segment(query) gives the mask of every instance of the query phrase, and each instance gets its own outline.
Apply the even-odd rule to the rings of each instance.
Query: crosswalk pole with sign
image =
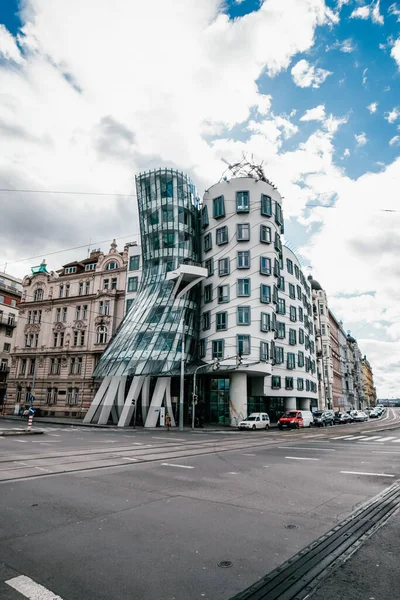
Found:
[[[28,431],[31,431],[33,423],[33,414],[30,414],[28,420],[28,428],[27,426]]]

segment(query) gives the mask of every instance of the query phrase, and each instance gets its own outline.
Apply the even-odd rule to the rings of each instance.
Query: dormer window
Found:
[[[94,271],[96,268],[96,263],[90,263],[85,266],[85,271]]]
[[[65,269],[65,273],[66,275],[76,273],[77,269],[77,267],[75,266],[71,267],[66,267]]]
[[[106,265],[106,270],[113,270],[118,268],[118,263],[114,261],[112,261]]]

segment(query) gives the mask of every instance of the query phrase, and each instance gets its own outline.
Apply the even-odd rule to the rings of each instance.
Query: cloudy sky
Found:
[[[134,174],[158,166],[177,166],[191,175],[201,192],[219,179],[225,168],[220,158],[237,162],[245,152],[265,161],[268,176],[276,183],[285,199],[286,241],[299,252],[306,272],[312,272],[329,294],[331,308],[356,338],[373,365],[379,397],[399,396],[400,359],[400,1],[325,0],[149,0],[7,0],[0,3],[0,194],[2,226],[0,268],[21,277],[44,256],[52,270],[71,260],[86,256],[87,246],[108,248],[110,238],[117,237],[120,244],[137,238],[138,227],[134,193]]]

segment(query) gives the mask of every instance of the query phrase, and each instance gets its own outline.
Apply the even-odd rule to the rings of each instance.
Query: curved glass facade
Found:
[[[199,215],[199,201],[195,187],[190,178],[183,173],[172,169],[159,169],[136,176],[136,184],[142,247],[142,277],[136,299],[101,358],[94,374],[95,378],[113,375],[174,375],[179,373],[182,348],[182,323],[184,323],[185,341],[185,359],[188,364],[195,358],[196,349],[198,316],[196,299],[197,289],[193,288],[179,300],[175,299],[175,282],[166,279],[167,274],[182,264],[200,264],[198,241]]]

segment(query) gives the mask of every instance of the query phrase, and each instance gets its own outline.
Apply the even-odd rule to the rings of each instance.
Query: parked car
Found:
[[[268,430],[270,426],[270,419],[268,413],[253,413],[244,420],[238,423],[238,429],[241,430],[248,429],[253,430],[260,429],[264,429]]]
[[[315,411],[313,414],[314,426],[324,427],[329,425],[332,426],[334,425],[334,416],[331,411]]]
[[[341,424],[345,424],[350,423],[354,420],[352,418],[348,413],[344,412],[336,412],[334,417],[335,423]]]
[[[353,410],[355,411],[351,411],[350,415],[351,415],[354,421],[359,422],[368,421],[368,415],[362,411],[358,410]]]
[[[301,427],[310,427],[313,423],[313,416],[311,411],[299,410],[292,410],[284,413],[278,421],[278,427],[281,431],[285,427],[290,428],[294,428],[298,429]]]
[[[380,412],[375,410],[371,410],[369,413],[369,417],[370,419],[373,418],[379,418],[380,416]]]

